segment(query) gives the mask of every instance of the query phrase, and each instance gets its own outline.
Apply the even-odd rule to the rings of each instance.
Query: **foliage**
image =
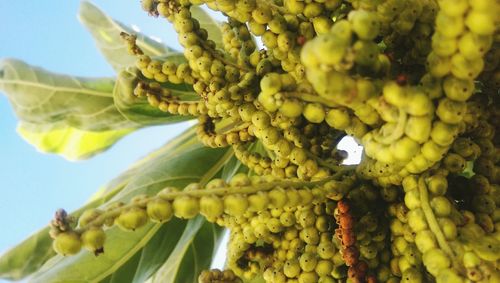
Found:
[[[0,88],[7,96],[19,120],[18,132],[24,139],[43,152],[55,153],[71,160],[89,158],[108,149],[122,137],[142,127],[197,119],[198,124],[141,160],[94,195],[91,201],[72,213],[58,209],[50,224],[0,257],[0,277],[12,280],[27,279],[31,282],[293,282],[496,282],[500,280],[500,209],[498,117],[499,55],[498,29],[500,6],[496,1],[387,0],[265,1],[141,0],[142,8],[152,16],[166,18],[174,27],[184,51],[173,50],[109,17],[89,2],[82,2],[78,18],[90,32],[104,57],[116,72],[116,78],[81,78],[58,74],[10,58],[0,62]],[[347,135],[354,137],[364,148],[362,162],[354,166],[343,165],[346,154],[336,146]],[[230,235],[225,270],[208,270],[226,228]],[[220,23],[212,19],[200,3],[227,16],[227,22]]]

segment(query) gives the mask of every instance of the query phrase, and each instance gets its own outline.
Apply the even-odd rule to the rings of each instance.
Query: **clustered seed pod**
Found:
[[[339,228],[335,230],[335,234],[341,242],[342,249],[341,251],[343,259],[348,267],[348,277],[355,282],[373,281],[372,275],[367,275],[368,267],[367,263],[359,259],[359,251],[355,245],[356,241],[356,236],[354,232],[354,219],[351,213],[351,208],[349,203],[345,200],[340,200],[337,204],[338,216],[337,214],[336,220]]]
[[[128,203],[117,202],[83,212],[77,225],[64,210],[59,210],[50,224],[54,250],[63,255],[77,254],[82,246],[97,255],[104,252],[107,228],[116,225],[127,232],[142,229],[148,222],[165,223],[175,217],[186,221],[201,215],[209,222],[228,228],[230,232],[226,271],[204,271],[199,277],[199,282],[237,282],[261,275],[266,282],[444,282],[495,282],[500,280],[498,265],[500,250],[500,159],[498,91],[500,85],[498,28],[500,4],[494,0],[414,0],[402,1],[330,0],[312,1],[210,0],[142,0],[142,8],[151,15],[162,17],[172,23],[183,49],[184,61],[176,56],[153,57],[138,36],[121,33],[129,52],[136,58],[135,67],[129,69],[119,85],[121,91],[153,112],[197,118],[196,134],[202,143],[212,148],[231,147],[234,155],[251,173],[238,173],[230,180],[214,179],[205,184],[189,184],[183,189],[168,187],[155,194],[134,196]],[[193,6],[202,4],[229,17],[221,26],[218,41],[200,18],[196,20]],[[355,170],[341,163],[347,157],[340,149],[340,140],[351,135],[363,148],[363,155]],[[260,37],[264,48],[258,50],[254,37]],[[180,94],[192,89],[198,98]]]

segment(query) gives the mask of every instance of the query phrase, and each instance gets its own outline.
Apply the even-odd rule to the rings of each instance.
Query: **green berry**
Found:
[[[269,146],[271,146],[277,143],[282,136],[281,135],[277,129],[273,127],[270,127],[263,129],[261,135],[261,139],[264,145]]]
[[[273,33],[271,31],[267,30],[261,37],[261,39],[264,45],[268,48],[276,48],[278,43],[277,42],[277,36]]]
[[[448,151],[449,147],[440,145],[431,140],[430,140],[423,144],[421,148],[421,152],[422,154],[427,160],[436,162],[442,159],[447,151]]]
[[[399,108],[405,107],[406,102],[406,98],[407,96],[403,88],[400,86],[395,82],[390,82],[386,84],[385,84],[383,88],[383,96],[385,100],[386,101],[391,104]]]
[[[305,253],[301,255],[299,261],[300,266],[303,271],[308,272],[312,271],[315,269],[318,262],[317,256],[315,254],[309,253]]]
[[[421,254],[420,252],[414,244],[409,244],[406,248],[403,253],[403,256],[408,263],[413,266],[418,266],[420,265],[422,260],[421,258]]]
[[[431,208],[432,208],[435,215],[441,217],[448,217],[450,214],[452,209],[452,205],[448,199],[446,197],[442,196],[439,196],[432,198],[430,202]]]
[[[421,207],[420,195],[418,190],[416,188],[405,193],[404,200],[406,206],[411,210]]]
[[[409,93],[406,97],[405,107],[404,108],[407,113],[416,116],[421,116],[426,115],[433,110],[433,106],[432,102],[428,96],[425,93],[417,91],[419,92],[413,92]]]
[[[321,277],[330,275],[330,274],[333,269],[333,264],[331,260],[319,260],[315,268],[315,272],[318,276],[322,276]]]
[[[302,13],[305,6],[304,2],[303,1],[293,0],[284,0],[284,6],[290,13],[295,14],[300,14]]]
[[[461,79],[468,80],[476,78],[483,70],[484,66],[484,61],[481,57],[474,60],[469,60],[460,53],[457,53],[451,57],[451,73],[455,76]]]
[[[220,216],[224,211],[224,206],[222,201],[219,197],[215,196],[204,196],[200,198],[200,214],[204,215],[206,218],[210,220]]]
[[[285,115],[286,117],[293,118],[299,117],[302,113],[304,107],[301,101],[297,99],[285,99],[282,105],[280,106],[279,111]]]
[[[66,232],[60,233],[56,236],[53,242],[53,249],[59,254],[64,256],[77,254],[81,250],[82,242],[79,235],[75,232],[69,231],[71,232]]]
[[[474,90],[474,81],[470,79],[466,79],[464,80],[457,78],[453,76],[449,76],[444,79],[443,85],[443,89],[447,97],[453,100],[460,101],[465,101],[473,94]]]
[[[346,110],[342,109],[330,109],[327,113],[325,119],[325,120],[330,127],[340,130],[345,130],[350,124],[351,119],[349,114]]]
[[[223,179],[217,178],[215,178],[211,180],[205,185],[205,189],[209,190],[211,189],[222,188],[227,187],[227,184],[225,180]],[[199,184],[195,183],[196,189],[200,189]],[[188,187],[187,187],[183,190],[188,190]]]
[[[270,9],[265,8],[261,6],[261,7],[258,8],[252,11],[252,18],[259,24],[266,24],[270,22],[273,19],[272,14]]]
[[[392,153],[397,160],[402,161],[408,161],[412,159],[420,150],[420,145],[416,141],[412,139],[407,137],[403,137],[391,145],[391,149]]]
[[[287,202],[287,198],[286,191],[280,188],[276,188],[268,192],[269,202],[270,206],[274,208],[281,208],[285,206]]]
[[[457,274],[454,270],[450,268],[445,268],[447,269],[442,270],[441,269],[436,277],[436,283],[445,283],[452,282],[461,283],[466,282],[462,277]]]
[[[459,173],[463,172],[466,166],[466,162],[464,158],[461,156],[457,154],[453,153],[448,153],[445,157],[443,161],[444,167],[448,170],[453,173]]]
[[[103,247],[106,239],[106,235],[104,231],[100,228],[93,227],[83,232],[81,236],[81,240],[83,247],[97,255],[102,252],[103,252]]]
[[[259,211],[264,211],[268,206],[269,202],[269,198],[267,193],[263,192],[258,192],[255,194],[249,195],[248,198],[248,208],[250,211],[254,211],[258,212]]]
[[[296,222],[296,220],[294,216],[291,212],[285,212],[281,214],[279,219],[281,224],[286,227],[288,227],[293,226]]]
[[[325,259],[330,259],[334,256],[335,252],[335,246],[330,242],[323,242],[319,244],[317,248],[317,253],[320,258]]]
[[[276,218],[272,218],[268,221],[266,222],[267,228],[268,228],[270,232],[274,233],[278,233],[282,231],[283,230],[283,226],[280,221],[280,220]]]
[[[137,207],[133,207],[124,211],[115,219],[115,223],[122,229],[126,231],[133,231],[145,225],[148,219],[147,213],[144,209]]]
[[[261,79],[260,84],[261,89],[262,93],[268,94],[272,94],[276,93],[280,91],[282,86],[282,82],[279,74],[275,73],[268,73]]]
[[[316,216],[311,210],[305,210],[301,211],[297,211],[296,214],[298,224],[299,224],[304,228],[311,227],[315,224]]]
[[[283,267],[283,271],[286,277],[287,276],[289,278],[293,278],[297,277],[300,273],[301,272],[301,268],[299,263],[297,259],[293,259],[286,261]]]
[[[446,177],[442,175],[438,174],[430,177],[426,180],[428,189],[430,193],[436,196],[441,196],[445,194],[447,190],[448,184]]]
[[[438,3],[440,8],[441,8],[440,12],[444,13],[450,16],[462,16],[468,9],[469,8],[469,4],[467,0],[439,0]]]
[[[458,48],[460,52],[466,59],[471,60],[477,59],[483,57],[486,53],[490,47],[492,43],[492,36],[483,36],[470,32],[466,32],[460,39],[458,43]]]
[[[497,27],[496,24],[498,21],[498,15],[494,13],[499,12],[494,10],[492,11],[483,11],[473,10],[467,14],[465,21],[465,25],[473,32],[480,35],[492,35],[495,31]]]
[[[432,36],[432,45],[433,53],[434,51],[437,55],[445,57],[453,55],[456,51],[458,47],[456,38],[452,37],[447,37],[445,34],[438,32]]]
[[[317,37],[312,43],[312,49],[309,49],[309,51],[314,53],[310,56],[314,56],[319,59],[322,64],[333,65],[338,65],[342,60],[347,50],[346,44],[340,39],[330,34],[325,34]],[[305,60],[307,58],[305,53],[302,59]]]
[[[256,127],[261,128],[265,128],[269,126],[270,124],[270,118],[268,114],[266,112],[262,111],[256,111],[252,116],[252,122]]]
[[[429,230],[421,230],[416,233],[415,238],[415,243],[420,252],[424,253],[429,250],[435,248],[437,248],[437,242],[433,233]]]
[[[315,227],[310,227],[303,229],[300,233],[300,238],[307,244],[312,245],[316,245],[318,244],[320,239],[319,236],[318,232]]]
[[[249,203],[247,199],[244,195],[235,194],[231,194],[224,197],[224,211],[228,214],[234,216],[239,216],[244,214],[248,208],[249,207]]]
[[[352,23],[352,27],[354,31],[358,36],[360,38],[366,40],[372,40],[378,35],[380,26],[377,16],[375,13],[364,10],[358,10],[349,14],[349,19]]]
[[[451,264],[450,260],[446,254],[441,250],[436,248],[432,248],[427,251],[423,254],[423,263],[426,268],[433,276],[437,276],[441,271],[447,269],[450,265]]]
[[[379,52],[377,44],[371,41],[357,40],[353,46],[353,49],[356,55],[355,60],[356,63],[365,66],[371,66],[375,65],[378,57]]]
[[[315,17],[312,22],[313,22],[313,27],[317,34],[324,34],[328,33],[333,23],[332,22],[328,17],[322,16],[318,16],[320,17]]]
[[[434,52],[432,52],[428,55],[427,60],[427,66],[430,74],[435,77],[439,78],[444,76],[450,73],[451,69],[451,59],[450,57],[446,57],[440,56]]]
[[[173,205],[174,215],[179,218],[186,219],[190,219],[195,217],[199,212],[199,202],[196,198],[188,196],[181,196],[176,198],[173,202]]]
[[[436,113],[437,115],[443,122],[451,124],[456,124],[460,123],[463,119],[466,113],[466,107],[467,107],[465,102],[452,100],[448,98],[444,98],[440,100]]]
[[[455,125],[450,124],[439,121],[435,121],[433,125],[430,136],[435,143],[441,146],[447,146],[451,144],[454,140],[458,132],[458,127]]]
[[[304,7],[303,14],[306,18],[313,18],[318,16],[323,12],[323,8],[321,4],[314,2],[310,2]]]
[[[420,283],[424,282],[423,279],[422,273],[417,269],[413,267],[405,270],[403,272],[401,277],[403,282],[412,283]]]
[[[456,17],[447,15],[444,13],[438,13],[438,14],[436,18],[436,30],[445,35],[452,38],[457,36],[461,34],[464,30],[464,21],[462,17]]]
[[[417,232],[428,229],[427,221],[424,214],[423,210],[421,208],[417,208],[408,212],[408,223],[412,229],[413,231]]]
[[[294,35],[290,32],[282,32],[284,33],[280,33],[277,38],[277,45],[279,49],[280,50],[286,52],[292,49],[295,45],[296,39]]]
[[[103,211],[98,209],[87,209],[89,210],[85,210],[79,218],[79,227],[85,227],[90,223],[92,222],[103,213]],[[96,226],[100,226],[104,223],[92,223]]]
[[[457,229],[456,225],[451,219],[447,218],[439,218],[438,221],[440,227],[446,239],[450,241],[453,240],[455,240],[457,236]]]
[[[463,263],[466,268],[473,268],[481,264],[481,259],[473,252],[471,251],[467,251],[463,256]]]
[[[169,201],[164,200],[160,198],[156,198],[148,202],[146,210],[149,218],[154,222],[164,222],[168,221],[172,218],[173,214],[173,210],[172,205]]]
[[[476,211],[482,213],[490,214],[494,212],[496,206],[494,200],[488,195],[474,195],[472,199],[472,208]]]
[[[305,107],[303,113],[304,117],[310,122],[315,123],[321,123],[325,118],[325,111],[322,105],[318,103],[307,103]]]
[[[238,111],[242,120],[246,122],[251,122],[253,114],[257,111],[254,105],[250,103],[246,103],[239,106]]]

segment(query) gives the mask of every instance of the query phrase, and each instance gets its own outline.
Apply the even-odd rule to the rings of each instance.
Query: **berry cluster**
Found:
[[[200,282],[238,282],[260,276],[267,282],[497,282],[500,278],[500,149],[499,118],[500,4],[495,0],[142,0],[142,6],[151,15],[167,19],[175,28],[185,56],[150,57],[138,46],[134,35],[121,34],[135,58],[133,95],[168,114],[190,116],[198,118],[197,136],[208,147],[232,147],[236,157],[250,170],[250,174],[237,174],[230,181],[215,179],[206,184],[194,183],[183,189],[169,187],[154,195],[138,195],[128,203],[117,203],[83,212],[77,226],[65,212],[59,211],[51,224],[55,250],[64,256],[78,253],[82,246],[98,255],[105,251],[105,229],[114,225],[128,231],[138,229],[150,221],[164,223],[172,218],[191,219],[199,215],[230,230],[226,271],[206,271],[199,276]],[[227,16],[227,22],[221,23],[222,42],[216,43],[191,12],[193,7],[202,4]],[[347,135],[353,136],[364,148],[362,162],[354,168],[341,164],[346,155],[336,148],[340,140]],[[183,100],[171,91],[173,85],[191,88],[199,96],[194,100]]]

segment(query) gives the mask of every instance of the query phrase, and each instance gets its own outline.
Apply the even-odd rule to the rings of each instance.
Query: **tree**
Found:
[[[86,1],[81,4],[80,19],[89,29],[105,57],[117,72],[116,80],[80,78],[52,73],[17,60],[4,60],[0,66],[0,88],[9,98],[20,121],[20,134],[37,148],[73,159],[88,158],[103,151],[134,130],[148,126],[197,119],[198,124],[130,168],[76,212],[57,211],[49,226],[32,236],[0,258],[0,277],[14,280],[27,277],[34,282],[287,282],[396,282],[400,280],[415,282],[497,282],[500,278],[497,262],[500,258],[499,218],[498,121],[498,28],[500,5],[493,0],[471,1],[391,1],[344,1],[180,0],[142,0],[142,8],[151,15],[172,21],[184,50],[180,52],[160,44],[110,18]],[[365,146],[361,164],[354,166],[341,164],[346,154],[336,146],[348,134]],[[207,271],[224,229],[231,231],[225,271]],[[203,4],[228,16],[227,22],[217,23],[198,5]],[[256,37],[261,40],[265,48],[258,50]]]

